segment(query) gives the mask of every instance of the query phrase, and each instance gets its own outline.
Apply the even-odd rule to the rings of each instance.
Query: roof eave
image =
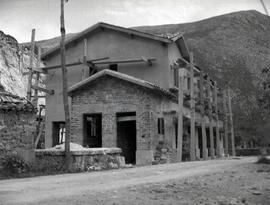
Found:
[[[118,31],[130,34],[131,36],[132,34],[134,35],[150,39],[163,42],[166,43],[172,43],[173,41],[169,39],[164,38],[148,33],[138,31],[131,29],[113,25],[100,22],[90,27],[79,33],[73,37],[72,37],[65,42],[66,44],[67,45],[76,40],[81,38],[89,33],[93,31],[99,27],[101,27]],[[41,59],[45,60],[44,59],[51,54],[60,49],[60,44],[52,48],[45,52],[41,55]]]

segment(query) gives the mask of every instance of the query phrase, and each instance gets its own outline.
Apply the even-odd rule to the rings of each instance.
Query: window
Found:
[[[89,135],[87,136],[92,137],[96,137],[97,133],[96,134],[97,126],[97,119],[95,117],[87,116],[86,118],[87,124],[88,122]]]
[[[164,135],[164,130],[165,132],[164,127],[164,118],[158,118],[158,134],[160,134]]]
[[[118,65],[116,64],[110,64],[109,67],[109,69],[114,71],[118,71]]]
[[[59,122],[52,122],[52,146],[53,146],[64,143],[65,141],[65,133],[66,131],[65,126],[65,122],[61,122],[61,121]]]

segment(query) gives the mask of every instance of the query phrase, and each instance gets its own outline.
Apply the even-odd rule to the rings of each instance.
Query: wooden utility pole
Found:
[[[228,124],[227,109],[227,97],[226,90],[223,90],[223,105],[224,119],[223,124],[224,122],[224,130],[225,144],[225,148],[224,150],[225,154],[229,154],[228,151]]]
[[[232,156],[235,156],[236,152],[235,154],[235,143],[234,130],[233,121],[233,117],[231,103],[231,93],[229,88],[228,91],[228,100],[229,114],[230,124],[231,138],[231,142]]]
[[[30,61],[29,72],[28,81],[27,94],[27,98],[30,102],[31,100],[31,95],[32,83],[33,71],[32,73],[33,69],[34,56],[35,46],[35,29],[32,29],[31,40],[31,44],[30,57]]]
[[[213,129],[212,120],[213,122],[212,115],[212,104],[211,100],[212,102],[211,93],[211,86],[210,88],[211,82],[209,76],[207,78],[207,89],[208,97],[207,95],[208,103],[208,109],[209,125],[210,141],[210,153],[212,160],[214,157],[214,142]]]
[[[66,130],[65,137],[65,159],[66,171],[70,171],[71,156],[70,149],[70,116],[69,112],[68,91],[67,72],[65,58],[65,32],[64,13],[64,1],[66,0],[61,0],[61,12],[60,21],[61,25],[60,29],[61,33],[61,59],[62,79],[63,95],[63,99],[65,118],[65,126]]]
[[[217,91],[218,93],[217,88],[217,83],[215,80],[214,85],[214,104],[216,116],[216,130],[215,128],[216,132],[216,154],[219,158],[221,156],[220,147],[220,140],[219,125],[218,109],[218,98]]]
[[[205,111],[204,94],[204,80],[202,70],[200,73],[200,82],[199,86],[200,94],[200,105],[201,121],[202,140],[202,145],[203,159],[206,160],[208,156],[207,155],[207,140],[206,136],[205,121]]]
[[[33,103],[36,107],[38,104],[38,91],[36,88],[34,91],[34,96]],[[40,68],[41,58],[41,49],[42,48],[38,47],[38,56],[37,61],[38,59],[37,63],[37,67]],[[38,86],[39,84],[40,77],[40,73],[39,72],[35,72],[36,77],[35,80],[35,86]]]
[[[86,65],[87,65],[87,39],[84,39],[84,49],[83,64]],[[83,70],[82,80],[83,80],[88,77],[87,72],[87,68],[84,67]]]
[[[190,122],[191,123],[190,126],[190,160],[193,161],[196,159],[196,151],[195,128],[195,108],[194,91],[194,69],[193,54],[194,53],[190,52],[190,109],[191,109],[190,113],[191,117]]]
[[[179,161],[182,161],[182,151],[183,147],[182,143],[183,139],[183,97],[184,79],[184,74],[182,70],[183,69],[178,68],[179,77],[178,90],[178,132],[177,139],[177,153]]]

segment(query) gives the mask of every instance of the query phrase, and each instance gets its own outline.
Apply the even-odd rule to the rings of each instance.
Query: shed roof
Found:
[[[3,91],[5,92],[0,92],[0,110],[9,111],[22,111],[31,112],[35,112],[36,110],[35,106],[29,101],[25,98],[20,97],[16,95]]]
[[[80,82],[75,84],[69,88],[68,92],[71,97],[75,91],[83,87],[97,79],[103,76],[109,76],[126,81],[151,90],[165,96],[176,99],[176,96],[172,93],[171,92],[156,85],[147,81],[142,80],[125,74],[119,72],[106,69],[103,70],[87,78]]]
[[[138,36],[154,40],[159,41],[165,43],[172,43],[180,39],[184,40],[182,35],[174,36],[173,38],[157,35],[140,31],[139,31],[129,28],[122,27],[106,23],[102,22],[100,22],[84,30],[73,37],[69,38],[71,39],[66,40],[66,46],[70,45],[71,43],[80,39],[85,38],[85,36],[99,28],[105,28],[125,33],[132,35]],[[50,49],[42,54],[41,58],[44,59],[48,56],[57,51],[60,50],[60,44]]]

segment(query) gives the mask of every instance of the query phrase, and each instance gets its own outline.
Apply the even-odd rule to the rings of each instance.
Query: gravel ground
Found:
[[[211,204],[227,205],[232,204],[257,204],[270,205],[270,165],[255,164],[256,158],[243,158],[241,159],[217,160],[150,166],[119,170],[98,172],[60,175],[22,179],[4,180],[0,181],[0,204],[92,204],[109,204],[107,205],[130,204]]]

